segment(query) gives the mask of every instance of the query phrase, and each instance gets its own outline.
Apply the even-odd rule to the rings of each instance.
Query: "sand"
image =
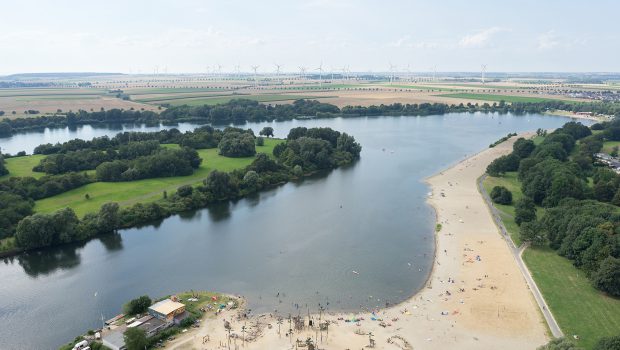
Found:
[[[296,332],[290,338],[285,335],[289,320],[284,320],[279,334],[276,318],[271,315],[261,315],[239,318],[239,310],[226,310],[216,319],[205,320],[200,328],[189,331],[166,345],[172,349],[227,349],[227,333],[223,326],[224,319],[231,321],[233,333],[240,337],[232,340],[231,348],[258,349],[293,349],[296,340],[317,339],[320,349],[362,349],[370,343],[368,333],[372,332],[377,349],[534,349],[549,340],[546,325],[506,243],[501,236],[475,183],[491,161],[499,156],[509,153],[516,137],[508,141],[479,153],[428,179],[432,194],[427,201],[436,209],[437,220],[442,226],[436,237],[437,250],[434,268],[425,288],[403,303],[386,309],[376,310],[376,317],[383,319],[385,327],[373,320],[370,312],[354,314],[335,313],[321,316],[330,321],[329,334],[314,329]],[[249,333],[260,328],[261,334],[254,340],[243,344],[241,328],[244,324]],[[355,317],[364,317],[361,322],[344,322]],[[209,341],[202,343],[205,335],[209,335]],[[311,315],[316,321],[320,315]]]

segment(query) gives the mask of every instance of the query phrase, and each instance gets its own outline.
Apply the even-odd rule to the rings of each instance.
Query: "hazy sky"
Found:
[[[288,0],[222,0],[218,1],[178,0],[38,0],[1,0],[2,28],[0,32],[0,73],[78,71],[152,72],[155,65],[168,68],[168,72],[204,72],[207,66],[222,65],[224,71],[233,71],[237,63],[244,72],[252,65],[260,65],[259,71],[273,71],[275,62],[283,64],[286,71],[296,70],[301,65],[316,68],[322,61],[325,68],[349,66],[352,71],[387,71],[390,61],[400,70],[427,71],[436,64],[438,71],[478,71],[482,63],[488,64],[488,71],[620,71],[620,1],[591,0],[441,1]]]

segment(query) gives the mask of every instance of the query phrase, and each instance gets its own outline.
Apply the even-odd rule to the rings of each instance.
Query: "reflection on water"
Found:
[[[258,311],[296,311],[295,304],[315,309],[319,302],[333,309],[356,310],[362,307],[374,307],[400,301],[422,288],[431,269],[434,245],[433,212],[425,203],[427,188],[422,179],[468,155],[479,151],[509,132],[558,127],[569,119],[532,115],[524,116],[472,114],[452,114],[444,116],[338,119],[246,124],[256,131],[271,125],[277,137],[284,137],[293,126],[326,126],[355,135],[363,147],[361,160],[352,166],[283,185],[248,198],[174,216],[146,226],[125,230],[84,243],[59,247],[8,259],[0,267],[0,347],[13,349],[54,348],[86,330],[100,326],[100,316],[113,317],[127,300],[145,294],[157,297],[183,290],[198,289],[237,293],[247,297],[252,308]],[[78,136],[87,138],[115,130],[82,127],[75,130],[57,131],[46,136],[47,142]],[[27,145],[33,135],[13,136],[11,143]],[[23,337],[26,328],[31,336]],[[41,143],[41,133],[35,143]]]
[[[18,264],[22,267],[25,273],[32,277],[38,277],[42,275],[47,275],[58,270],[64,270],[77,267],[81,261],[81,255],[79,252],[86,244],[86,242],[79,242],[64,245],[51,249],[36,250],[21,254],[16,257],[6,258],[4,263],[13,263],[13,259],[17,259]],[[118,251],[123,249],[122,236],[117,233],[113,233],[99,236],[95,238],[101,242],[108,252]]]

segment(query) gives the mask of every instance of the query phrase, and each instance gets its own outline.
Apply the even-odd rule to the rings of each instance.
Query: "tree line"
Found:
[[[146,203],[138,203],[128,207],[119,208],[116,203],[105,203],[98,213],[89,213],[80,221],[71,208],[65,208],[50,214],[32,213],[32,206],[23,209],[24,217],[11,223],[15,227],[15,239],[18,247],[24,249],[32,249],[88,239],[96,235],[120,229],[152,223],[174,214],[207,206],[213,203],[234,199],[302,177],[318,170],[329,170],[352,163],[360,157],[361,147],[352,136],[326,128],[297,128],[291,130],[286,141],[280,145],[274,159],[263,153],[257,154],[251,164],[247,167],[229,172],[212,171],[201,183],[195,186],[184,185],[178,188],[176,192],[169,195],[164,191],[158,201]],[[233,128],[222,133],[250,134]],[[20,197],[22,202],[27,201],[32,204],[32,198]],[[0,195],[7,194],[15,194],[0,191]]]
[[[620,210],[620,175],[597,162],[593,155],[601,149],[604,141],[620,139],[620,133],[616,134],[620,125],[620,120],[596,124],[592,128],[601,132],[593,134],[591,129],[579,123],[570,122],[546,136],[538,146],[533,141],[521,138],[514,143],[512,153],[494,160],[487,168],[487,173],[492,176],[499,176],[508,171],[517,171],[524,197],[515,203],[515,221],[520,227],[519,235],[522,240],[536,246],[548,246],[562,256],[572,261],[575,266],[583,270],[596,288],[616,297],[620,296]],[[546,208],[544,215],[537,218],[537,205]],[[497,201],[501,200],[500,191],[496,190]],[[539,135],[545,134],[539,129]]]
[[[620,116],[620,102],[566,102],[553,100],[538,102],[520,102],[506,103],[502,101],[490,104],[486,103],[449,104],[433,103],[409,104],[396,103],[387,105],[359,106],[346,106],[341,109],[334,105],[313,100],[300,99],[291,104],[275,105],[260,103],[256,101],[240,98],[225,103],[212,106],[207,105],[199,106],[169,106],[161,112],[113,109],[89,112],[81,110],[77,112],[69,112],[64,114],[48,115],[35,118],[19,118],[3,120],[0,124],[0,137],[9,136],[16,132],[77,125],[94,124],[127,123],[166,124],[182,122],[199,122],[220,125],[235,123],[290,120],[297,118],[324,118],[374,116],[384,115],[397,116],[419,116],[436,115],[455,112],[490,112],[524,114],[529,113],[540,113],[552,110],[563,110],[575,112],[588,112],[616,116]]]

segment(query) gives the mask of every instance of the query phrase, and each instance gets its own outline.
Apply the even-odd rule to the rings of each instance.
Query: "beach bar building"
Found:
[[[169,299],[165,299],[158,302],[149,307],[148,310],[149,314],[158,319],[165,322],[175,322],[175,317],[177,318],[185,313],[185,305],[176,301]]]

